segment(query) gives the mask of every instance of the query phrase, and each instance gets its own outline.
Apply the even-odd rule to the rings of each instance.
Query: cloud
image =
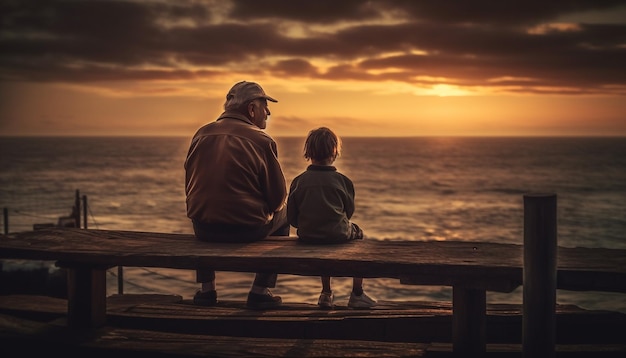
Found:
[[[626,12],[622,1],[529,1],[512,3],[492,0],[448,2],[400,0],[380,1],[353,0],[296,2],[285,0],[253,1],[64,1],[56,0],[44,1],[4,1],[0,7],[0,81],[27,81],[85,83],[101,83],[115,81],[207,81],[237,72],[313,80],[395,81],[420,86],[431,85],[424,78],[445,79],[439,84],[453,84],[469,90],[491,87],[495,90],[533,93],[547,88],[564,93],[602,93],[623,94],[626,83],[626,22],[598,23],[598,13]],[[584,23],[584,13],[595,10],[594,22]],[[524,78],[524,81],[493,82],[499,78]],[[562,22],[567,16],[581,19],[577,22]]]
[[[376,2],[385,5],[378,1],[348,0],[289,1],[281,0],[258,1],[240,0],[234,0],[232,12],[229,14],[236,18],[247,20],[262,18],[287,19],[307,23],[331,23],[344,21],[348,19],[354,21],[372,19],[378,17],[380,9],[375,8]]]

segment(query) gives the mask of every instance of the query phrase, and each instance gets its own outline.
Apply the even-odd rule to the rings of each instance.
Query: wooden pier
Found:
[[[562,331],[576,342],[586,342],[569,327],[588,326],[591,318],[607,316],[576,313],[573,317],[584,317],[581,323],[563,323],[555,299],[555,289],[594,291],[626,292],[626,250],[557,247],[554,196],[528,196],[529,210],[525,212],[525,230],[524,245],[445,241],[363,240],[333,247],[300,244],[292,237],[273,237],[254,243],[220,244],[201,242],[192,235],[60,228],[0,236],[0,258],[43,260],[53,260],[68,270],[68,298],[64,313],[64,331],[80,336],[87,332],[98,333],[87,345],[92,348],[115,337],[126,343],[134,333],[133,340],[141,341],[142,335],[154,343],[150,332],[173,344],[170,340],[186,342],[190,354],[198,350],[208,354],[193,337],[206,341],[213,337],[251,337],[268,340],[286,340],[282,344],[311,347],[308,355],[294,346],[283,352],[285,357],[296,350],[303,356],[324,356],[313,347],[332,343],[344,354],[356,354],[355,342],[387,343],[384,349],[395,352],[390,344],[397,344],[411,356],[422,356],[429,351],[433,354],[433,343],[441,343],[457,356],[486,356],[498,342],[492,335],[503,330],[492,325],[486,298],[486,291],[510,292],[524,284],[524,305],[514,309],[519,320],[517,338],[512,354],[547,357],[561,355]],[[301,313],[302,306],[252,313],[242,303],[201,309],[178,301],[162,303],[158,306],[141,306],[141,323],[130,328],[141,330],[120,333],[119,322],[126,322],[113,309],[115,300],[106,294],[106,269],[117,266],[158,267],[185,269],[210,268],[218,271],[267,272],[312,276],[332,276],[398,279],[402,284],[452,286],[454,299],[447,306],[447,315],[435,314],[428,325],[423,311],[408,303],[389,304],[364,312],[337,309],[326,313],[309,307]],[[607,321],[604,331],[598,325],[595,330],[613,338],[613,331],[623,333],[623,315],[618,315]],[[609,347],[594,345],[602,350],[624,353],[624,341],[620,337],[609,342]],[[328,336],[307,336],[314,327],[326,327],[318,332],[331,331]],[[7,327],[31,327],[33,322],[14,322],[8,319]],[[25,328],[20,337],[41,337]],[[396,342],[387,342],[390,336],[399,337],[408,332],[408,336]],[[213,316],[224,310],[228,311],[227,319]],[[342,341],[340,332],[356,333]],[[135,318],[139,308],[125,308]],[[199,327],[196,332],[184,332],[185,327]],[[164,331],[182,336],[164,338]],[[36,332],[48,330],[34,324]],[[583,352],[588,349],[579,347],[573,352]],[[371,352],[380,352],[379,348],[372,346]],[[152,331],[159,326],[171,328]]]

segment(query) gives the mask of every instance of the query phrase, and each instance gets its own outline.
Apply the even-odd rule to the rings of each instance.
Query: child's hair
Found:
[[[324,161],[329,160],[333,161],[341,154],[341,139],[332,131],[326,127],[321,127],[310,131],[304,145],[304,158],[319,161]]]

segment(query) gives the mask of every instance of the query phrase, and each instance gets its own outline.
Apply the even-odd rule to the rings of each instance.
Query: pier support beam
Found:
[[[97,328],[105,324],[106,320],[106,273],[107,267],[97,267],[77,265],[72,265],[65,263],[57,263],[57,266],[68,268],[68,326],[73,329],[80,330]]]
[[[524,358],[539,357],[551,358],[555,356],[555,319],[556,297],[557,257],[557,235],[556,194],[526,194],[524,198],[524,227],[523,308],[522,347]]]
[[[456,356],[483,357],[486,352],[486,291],[483,289],[476,289],[455,285],[453,288],[453,306],[452,329],[453,351]]]

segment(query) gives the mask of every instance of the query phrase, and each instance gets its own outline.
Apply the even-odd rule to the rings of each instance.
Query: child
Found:
[[[297,228],[297,234],[300,240],[307,243],[326,244],[344,243],[356,239],[363,239],[363,232],[356,224],[349,222],[355,210],[354,199],[355,193],[352,181],[344,175],[338,172],[332,164],[340,154],[341,148],[341,140],[327,127],[322,127],[317,129],[310,131],[304,146],[304,157],[311,162],[306,171],[295,177],[291,184],[287,207],[287,214],[290,225]],[[376,301],[363,292],[362,282],[364,278],[353,278],[353,287],[348,304],[349,308],[369,308],[375,305]],[[331,276],[321,276],[322,290],[317,304],[323,309],[332,309],[334,295],[331,289]]]

